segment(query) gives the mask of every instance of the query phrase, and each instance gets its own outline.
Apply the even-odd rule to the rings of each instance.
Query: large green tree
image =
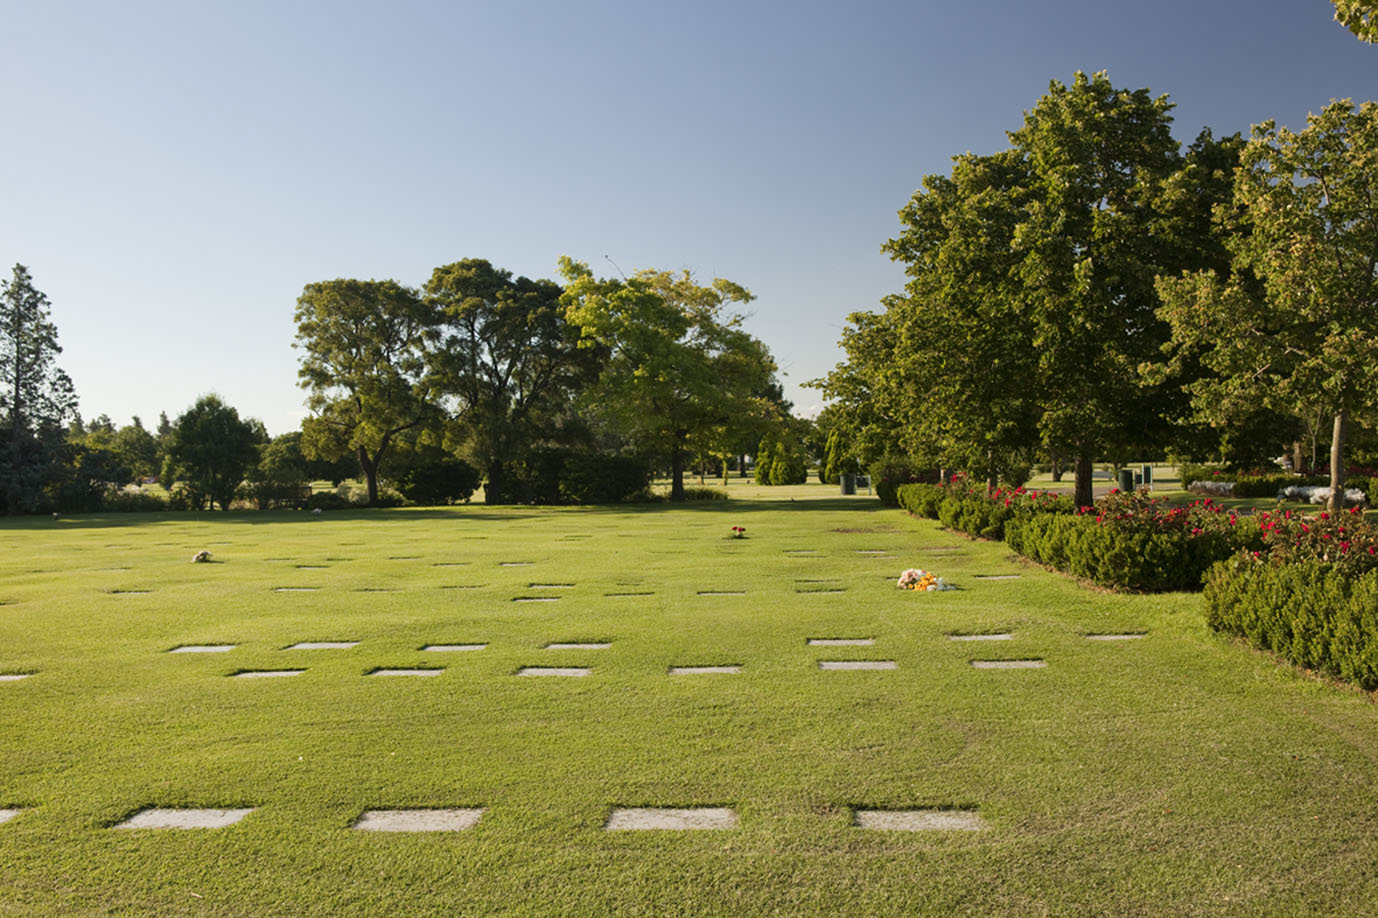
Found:
[[[739,315],[724,313],[729,304],[745,304],[753,298],[748,290],[722,278],[700,286],[688,272],[639,271],[629,278],[595,278],[588,266],[562,256],[559,266],[567,287],[562,298],[568,321],[579,329],[581,344],[606,350],[607,357],[598,381],[589,392],[597,407],[646,452],[663,458],[671,468],[671,500],[683,500],[685,463],[698,439],[701,447],[715,440],[714,430],[726,430],[744,418],[768,414],[772,407],[760,393],[767,391],[776,367],[764,344],[741,329]],[[724,432],[720,446],[727,450],[730,437]]]
[[[1170,133],[1170,101],[1145,89],[1129,91],[1114,87],[1105,73],[1077,73],[1070,87],[1055,81],[1009,138],[1029,167],[1032,198],[1014,235],[1024,302],[1020,310],[1038,356],[1032,381],[1043,403],[1038,426],[1045,446],[1065,448],[1076,460],[1075,500],[1080,505],[1090,504],[1092,463],[1099,454],[1161,444],[1170,433],[1162,412],[1163,393],[1141,384],[1139,364],[1155,357],[1169,330],[1156,316],[1155,276],[1171,270],[1152,236],[1153,205],[1163,182],[1179,168],[1179,146]]]
[[[237,411],[214,394],[203,396],[176,420],[168,443],[162,478],[164,484],[171,489],[176,482],[183,487],[191,504],[197,508],[219,504],[222,510],[227,510],[246,474],[258,460],[260,444],[268,441],[262,423],[252,419],[241,419]]]
[[[562,289],[556,282],[517,277],[480,259],[468,259],[435,269],[425,289],[427,301],[438,314],[439,338],[432,350],[431,362],[439,392],[450,400],[453,436],[464,453],[481,467],[485,477],[485,500],[490,503],[510,503],[509,467],[527,447],[551,429],[551,420],[568,406],[574,394],[597,371],[593,349],[579,349],[579,332],[568,325],[560,299]]]
[[[1335,19],[1342,24],[1363,41],[1370,43],[1378,43],[1378,3],[1373,0],[1333,0],[1335,11]]]
[[[1160,281],[1163,317],[1172,327],[1176,360],[1197,359],[1211,372],[1190,386],[1198,411],[1223,423],[1259,405],[1297,413],[1322,405],[1332,419],[1330,474],[1333,507],[1341,504],[1346,432],[1350,422],[1371,412],[1378,400],[1378,179],[1378,103],[1333,102],[1297,133],[1269,122],[1256,126],[1235,178],[1231,236],[1232,268],[1229,272],[1198,272]]]
[[[41,500],[43,483],[61,461],[62,433],[67,420],[75,414],[76,396],[70,379],[54,362],[61,349],[57,341],[57,330],[50,317],[48,297],[34,287],[28,268],[16,263],[10,279],[0,281],[0,419],[5,442],[0,445],[0,482],[7,512],[13,514],[34,509]]]
[[[330,459],[353,453],[365,480],[370,506],[377,502],[379,468],[403,433],[436,423],[439,417],[426,356],[427,341],[433,336],[437,323],[436,311],[415,290],[391,281],[340,279],[306,285],[294,312],[298,331],[294,347],[301,349],[299,383],[308,392],[307,404],[314,414],[302,422],[303,450],[309,458]]]

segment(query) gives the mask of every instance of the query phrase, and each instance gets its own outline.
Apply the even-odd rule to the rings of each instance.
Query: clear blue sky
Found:
[[[295,428],[305,411],[296,381],[293,306],[305,283],[338,277],[389,278],[420,286],[435,266],[474,256],[531,277],[553,277],[561,253],[588,262],[599,274],[650,267],[732,278],[757,294],[747,327],[771,347],[798,412],[813,413],[821,399],[798,384],[825,373],[841,358],[835,343],[846,316],[902,288],[903,274],[878,249],[898,228],[896,214],[925,174],[948,171],[951,155],[999,150],[1052,80],[1104,69],[1116,85],[1165,93],[1176,103],[1175,136],[1188,143],[1204,125],[1226,134],[1270,118],[1296,128],[1333,98],[1378,98],[1378,46],[1363,45],[1333,21],[1329,0],[1014,0],[590,2],[256,2],[50,1],[8,4],[0,45],[5,107],[0,159],[0,264],[26,263],[48,297],[85,417],[175,416],[210,390],[279,433]]]

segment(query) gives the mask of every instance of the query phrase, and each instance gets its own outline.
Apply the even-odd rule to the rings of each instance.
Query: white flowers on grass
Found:
[[[1234,482],[1230,481],[1206,480],[1197,480],[1190,483],[1186,489],[1190,492],[1219,497],[1227,497],[1233,495]]]
[[[210,552],[205,550],[200,550],[192,557],[192,563],[202,563],[209,562],[212,556]]]
[[[1296,485],[1279,490],[1278,499],[1303,501],[1312,504],[1319,505],[1328,503],[1331,496],[1331,488],[1323,486]],[[1367,505],[1367,496],[1361,489],[1347,488],[1344,491],[1344,502],[1348,505]]]
[[[312,516],[320,516],[322,513],[322,509],[318,507],[312,509]]]

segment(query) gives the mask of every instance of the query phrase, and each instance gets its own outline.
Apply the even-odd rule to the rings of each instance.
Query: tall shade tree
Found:
[[[1378,43],[1378,3],[1373,0],[1333,0],[1335,11],[1335,20],[1341,23],[1360,39],[1369,43]]]
[[[900,215],[904,230],[882,249],[905,264],[909,278],[905,296],[887,301],[896,333],[896,359],[880,370],[896,378],[889,388],[901,401],[891,409],[909,428],[904,443],[911,454],[938,453],[927,457],[939,465],[962,467],[993,484],[1010,470],[1017,458],[1038,444],[1039,391],[1030,384],[1037,374],[1038,356],[1021,314],[1020,255],[1014,248],[1015,236],[1034,197],[1029,165],[1017,152],[955,158],[951,176],[929,175]]]
[[[1170,135],[1171,105],[1165,96],[1153,97],[1147,89],[1128,91],[1115,88],[1104,72],[1091,76],[1078,72],[1069,87],[1055,81],[1009,138],[1030,169],[1032,199],[1013,237],[1025,302],[1021,310],[1038,356],[1032,383],[1043,402],[1039,426],[1045,446],[1067,448],[1076,459],[1075,499],[1080,506],[1090,504],[1092,461],[1103,452],[1156,445],[1169,435],[1160,411],[1162,394],[1142,385],[1137,367],[1155,357],[1169,331],[1156,316],[1155,276],[1166,270],[1151,231],[1154,202],[1161,184],[1179,165],[1178,144]]]
[[[1372,411],[1378,401],[1378,155],[1378,103],[1333,102],[1297,133],[1267,121],[1255,128],[1235,180],[1235,203],[1243,221],[1231,236],[1232,270],[1224,278],[1218,272],[1199,272],[1161,281],[1162,317],[1172,328],[1176,359],[1193,356],[1212,372],[1191,386],[1198,409],[1224,421],[1240,411],[1260,404],[1301,414],[1309,406],[1323,405],[1332,419],[1330,473],[1332,509],[1342,505],[1345,439],[1349,422]]]
[[[13,514],[34,509],[42,497],[42,485],[58,458],[62,441],[62,428],[70,417],[75,417],[76,397],[70,378],[53,363],[61,349],[57,341],[57,330],[50,317],[48,297],[34,287],[28,268],[16,263],[11,278],[0,282],[0,416],[6,441],[0,454],[4,462],[0,475],[7,513]]]
[[[247,471],[258,461],[259,445],[268,439],[260,421],[241,419],[237,411],[214,395],[205,395],[174,422],[164,463],[163,483],[170,488],[178,481],[186,488],[188,498],[194,507],[219,504],[226,511]]]
[[[460,449],[482,469],[485,477],[485,500],[490,503],[510,503],[508,466],[547,428],[550,417],[567,406],[573,394],[596,367],[591,350],[578,348],[579,334],[567,324],[560,300],[562,289],[556,282],[517,277],[480,259],[468,259],[435,269],[425,289],[426,301],[437,314],[439,335],[431,357],[438,392],[449,399]]]
[[[307,405],[314,414],[302,423],[302,448],[308,458],[331,459],[353,453],[366,483],[369,505],[377,503],[379,466],[402,433],[434,422],[437,417],[426,359],[426,343],[436,327],[435,310],[424,302],[417,291],[392,281],[337,279],[307,285],[298,300],[295,315],[297,335],[293,346],[300,349],[299,385],[308,391]]]
[[[590,394],[602,411],[646,451],[667,460],[671,471],[671,501],[684,499],[684,468],[695,441],[726,444],[727,432],[746,418],[770,414],[770,403],[760,394],[768,390],[776,367],[765,345],[741,329],[739,316],[723,313],[728,304],[744,304],[754,298],[743,286],[718,278],[707,285],[698,285],[690,274],[643,270],[626,279],[596,279],[587,265],[562,256],[559,267],[567,286],[563,297],[568,321],[579,329],[582,346],[606,349],[607,361]]]

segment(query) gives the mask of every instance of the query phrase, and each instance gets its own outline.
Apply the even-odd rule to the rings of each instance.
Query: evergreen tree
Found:
[[[0,283],[0,416],[5,442],[0,447],[0,484],[8,514],[33,510],[42,498],[42,487],[60,461],[64,425],[75,413],[76,398],[70,378],[53,363],[60,351],[56,329],[49,316],[49,302],[46,295],[34,288],[27,267],[15,264],[12,278]]]

